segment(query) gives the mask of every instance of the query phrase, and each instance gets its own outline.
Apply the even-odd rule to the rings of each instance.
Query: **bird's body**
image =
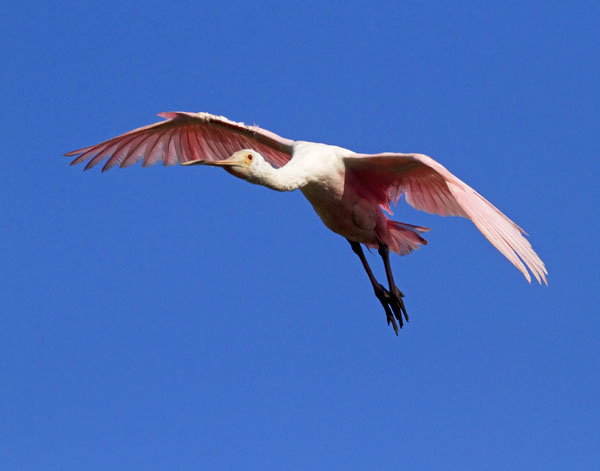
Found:
[[[87,169],[106,159],[103,171],[117,165],[125,168],[141,160],[144,167],[162,161],[166,166],[178,163],[185,165],[199,164],[221,166],[237,177],[280,191],[301,190],[326,226],[347,239],[361,260],[375,292],[397,334],[396,319],[402,327],[403,317],[408,320],[401,293],[394,283],[388,256],[389,250],[404,256],[427,242],[419,235],[430,229],[390,220],[385,213],[404,194],[408,203],[418,209],[442,215],[456,215],[470,218],[491,243],[502,253],[531,281],[527,267],[539,282],[546,281],[546,268],[523,235],[520,228],[480,195],[437,162],[422,154],[359,154],[337,146],[285,139],[269,131],[205,113],[189,113],[178,112],[161,114],[167,121],[140,128],[102,143],[65,154],[76,157],[73,164],[88,160]],[[388,284],[387,290],[375,280],[360,245],[377,248],[384,262]]]
[[[296,175],[303,175],[304,185],[300,187],[302,192],[326,226],[331,230],[352,241],[361,243],[375,248],[380,240],[391,247],[395,247],[387,226],[388,220],[381,208],[380,202],[361,193],[360,188],[350,177],[344,159],[353,157],[356,153],[340,147],[301,141],[294,143],[291,162],[282,169],[289,167]]]
[[[351,240],[367,244],[374,242],[374,232],[377,215],[381,211],[376,202],[370,202],[363,199],[355,192],[350,192],[345,186],[345,166],[343,160],[344,156],[351,156],[353,152],[336,146],[300,141],[294,143],[291,162],[279,171],[289,171],[301,176],[302,184],[299,188],[310,203],[325,225],[331,230]]]

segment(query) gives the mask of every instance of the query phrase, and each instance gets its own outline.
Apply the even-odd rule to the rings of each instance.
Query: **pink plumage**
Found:
[[[546,270],[544,264],[533,250],[529,242],[523,237],[524,231],[472,188],[452,174],[443,166],[426,155],[420,154],[398,154],[386,153],[371,155],[363,154],[345,159],[347,169],[371,191],[371,197],[381,205],[388,208],[390,203],[396,203],[403,193],[408,203],[415,208],[432,214],[460,216],[471,219],[488,240],[531,281],[530,275],[522,262],[526,264],[537,280],[546,282]]]
[[[384,153],[380,154],[358,154],[340,147],[287,139],[266,130],[206,113],[169,112],[159,114],[165,121],[142,127],[101,143],[70,152],[66,156],[75,156],[72,165],[87,161],[86,170],[105,160],[103,172],[115,166],[128,167],[141,161],[144,167],[158,163],[192,165],[198,164],[221,166],[235,176],[280,191],[301,190],[327,227],[346,238],[361,260],[377,297],[385,310],[388,321],[398,333],[396,319],[401,326],[408,318],[401,293],[394,283],[388,256],[389,250],[404,256],[427,242],[420,235],[430,229],[390,220],[384,213],[404,195],[407,203],[417,209],[443,216],[451,215],[469,218],[490,242],[531,281],[530,271],[539,283],[546,282],[546,267],[523,235],[524,231],[478,193],[433,159],[423,154]],[[366,260],[360,244],[378,249],[385,265],[388,289],[377,282]]]
[[[104,142],[67,153],[66,156],[77,156],[70,165],[89,161],[85,168],[86,171],[108,158],[102,170],[106,171],[115,166],[127,167],[141,161],[144,167],[153,165],[161,161],[165,166],[197,160],[201,158],[209,160],[223,160],[236,151],[247,147],[251,147],[262,154],[267,161],[278,167],[285,165],[290,158],[292,141],[255,126],[249,126],[231,121],[226,118],[205,113],[167,112],[159,114],[165,121],[138,128]]]

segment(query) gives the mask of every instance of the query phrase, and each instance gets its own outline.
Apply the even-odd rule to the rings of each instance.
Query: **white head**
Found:
[[[279,191],[291,191],[303,187],[306,183],[306,178],[294,171],[290,172],[288,165],[278,169],[276,169],[264,159],[262,155],[256,151],[249,149],[244,149],[234,153],[227,159],[215,161],[198,160],[182,163],[182,165],[205,165],[222,167],[229,173],[248,182],[264,186]]]
[[[253,183],[260,183],[264,174],[275,169],[269,163],[265,161],[261,154],[251,149],[244,149],[234,153],[227,159],[216,161],[201,160],[183,163],[185,165],[201,165],[216,166],[224,168],[227,172],[237,177]]]

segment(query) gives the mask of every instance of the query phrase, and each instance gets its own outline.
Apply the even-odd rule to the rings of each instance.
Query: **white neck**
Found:
[[[303,176],[298,174],[299,169],[289,163],[278,169],[273,168],[272,166],[265,162],[261,167],[259,172],[249,178],[248,181],[265,186],[274,190],[281,191],[292,191],[304,187],[307,183],[307,179]]]

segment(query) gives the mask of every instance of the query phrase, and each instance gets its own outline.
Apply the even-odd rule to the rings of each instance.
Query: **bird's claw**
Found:
[[[388,326],[391,323],[397,336],[400,328],[403,328],[404,323],[403,316],[407,323],[409,319],[403,300],[404,294],[394,285],[395,291],[393,294],[379,283],[374,293],[382,305],[386,313]]]

